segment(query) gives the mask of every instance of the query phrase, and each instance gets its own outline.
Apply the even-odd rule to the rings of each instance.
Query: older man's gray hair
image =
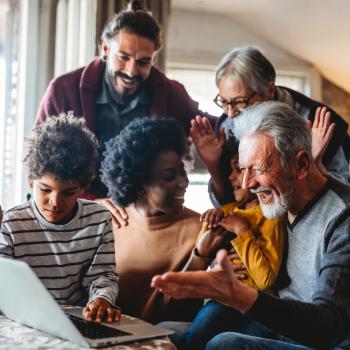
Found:
[[[233,132],[238,139],[254,134],[263,134],[272,136],[274,139],[275,146],[280,154],[283,165],[289,168],[290,167],[297,152],[301,150],[305,150],[309,156],[309,160],[312,160],[311,145],[311,132],[305,120],[300,116],[290,107],[285,103],[274,101],[268,101],[250,107],[243,111],[235,120]]]
[[[256,47],[250,46],[246,46],[244,47],[236,48],[232,50],[223,57],[216,69],[216,85],[218,86],[222,78],[228,78],[236,81],[244,87],[254,92],[264,96],[268,94],[268,83],[271,81],[275,82],[276,75],[274,67],[271,63]]]

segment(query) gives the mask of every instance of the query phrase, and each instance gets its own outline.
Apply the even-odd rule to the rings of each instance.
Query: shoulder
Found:
[[[95,221],[97,220],[101,222],[107,220],[107,221],[111,220],[111,215],[109,211],[104,206],[97,203],[93,201],[85,199],[78,199],[79,204],[82,207],[81,212],[80,219],[85,219],[89,221]]]
[[[200,214],[188,208],[184,207],[183,210],[179,216],[177,222],[181,224],[179,225],[185,225],[189,227],[200,228],[202,224],[199,222]]]
[[[350,208],[350,187],[341,182],[332,176],[330,176],[332,175],[328,176],[328,185],[329,191],[327,191],[326,196],[327,194],[326,200],[330,202],[330,204],[335,200],[340,204],[347,208]],[[333,203],[334,206],[337,203]]]
[[[151,73],[149,77],[149,83],[151,88],[161,87],[166,88],[167,92],[173,94],[180,96],[184,96],[188,97],[188,94],[184,86],[180,83],[178,81],[167,78],[165,74],[160,71],[156,68],[152,67]]]
[[[87,88],[92,88],[100,81],[101,75],[104,70],[104,64],[99,57],[95,57],[90,63],[85,66],[81,67],[59,76],[55,78],[51,81],[49,86],[53,89],[72,88],[78,88],[82,87]]]
[[[17,219],[21,219],[31,217],[35,217],[31,207],[31,204],[28,200],[27,202],[9,209],[4,212],[3,214],[3,218],[2,222],[3,224],[7,222],[16,220]]]

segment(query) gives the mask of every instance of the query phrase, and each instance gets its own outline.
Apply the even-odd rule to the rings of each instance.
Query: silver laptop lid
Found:
[[[0,257],[0,274],[2,281],[0,289],[0,309],[8,318],[31,327],[48,333],[86,347],[90,347],[88,343],[67,317],[30,267],[24,262]]]

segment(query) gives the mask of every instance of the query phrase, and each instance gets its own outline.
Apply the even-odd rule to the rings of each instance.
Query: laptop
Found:
[[[139,340],[169,335],[174,332],[122,314],[121,320],[113,323],[104,323],[99,324],[84,320],[82,313],[82,307],[60,307],[28,264],[22,261],[17,261],[12,259],[0,257],[0,274],[1,278],[0,297],[0,309],[8,318],[25,325],[69,341],[84,347],[91,347],[95,348]]]

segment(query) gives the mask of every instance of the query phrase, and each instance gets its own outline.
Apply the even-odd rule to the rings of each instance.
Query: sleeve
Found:
[[[345,154],[342,147],[340,147],[331,160],[326,163],[325,164],[326,169],[328,170],[330,174],[343,183],[347,185],[349,185],[349,168],[348,163],[346,159]]]
[[[350,244],[350,210],[346,211],[336,222],[328,226],[325,238],[325,251],[321,263],[316,289],[310,302],[286,299],[278,299],[261,291],[255,304],[247,314],[254,319],[269,328],[300,343],[319,349],[328,349],[342,341],[346,336],[350,328]]]
[[[119,290],[118,283],[119,278],[116,272],[115,262],[114,241],[114,236],[113,236],[111,219],[108,219],[101,242],[100,243],[96,250],[92,261],[83,278],[83,286],[89,289],[89,302],[93,301],[95,298],[99,297],[103,298],[113,305],[115,305]]]
[[[36,124],[40,124],[44,122],[50,115],[58,115],[60,112],[57,103],[57,96],[55,86],[55,80],[51,81],[40,103],[36,118]]]
[[[274,283],[277,278],[280,268],[282,260],[284,244],[284,237],[282,223],[280,219],[269,220],[265,219],[263,225],[258,229],[262,232],[255,232],[252,230],[248,230],[235,238],[232,242],[232,244],[237,253],[246,267],[248,273],[255,283],[259,290],[264,290],[270,288]]]
[[[0,241],[0,256],[9,257],[13,258],[14,256],[13,238],[8,229],[6,224],[2,224],[1,228]]]

